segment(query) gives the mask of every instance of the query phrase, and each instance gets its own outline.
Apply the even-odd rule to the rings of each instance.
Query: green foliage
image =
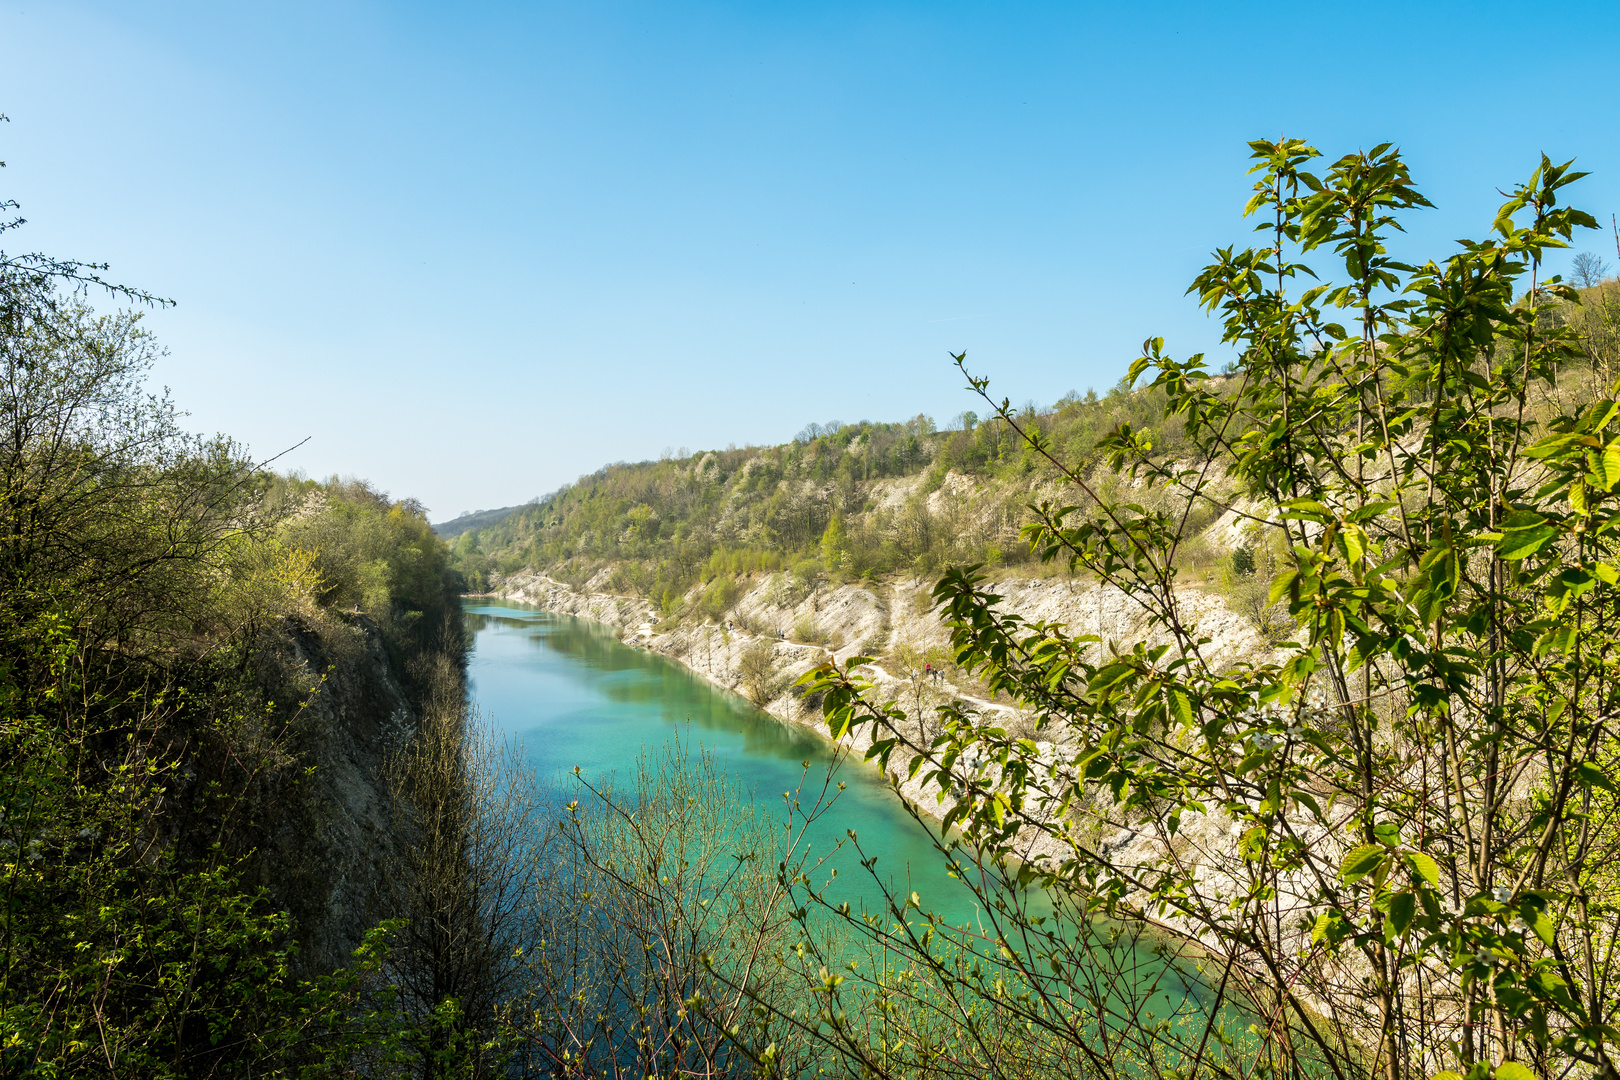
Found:
[[[245,747],[231,742],[233,716],[209,716],[218,706],[203,695],[188,692],[111,701],[81,680],[86,658],[66,622],[58,622],[39,643],[39,661],[55,678],[48,683],[6,683],[7,712],[0,740],[0,853],[6,901],[0,920],[0,1060],[5,1076],[173,1076],[254,1074],[278,1070],[334,1076],[360,1057],[382,1062],[403,1033],[388,1010],[359,1008],[369,961],[327,977],[298,981],[290,971],[296,951],[290,920],[244,880],[245,854],[232,835],[250,825],[251,790],[285,740],[279,739],[247,769]]]
[[[372,617],[401,651],[422,650],[459,635],[459,592],[464,583],[451,572],[451,551],[432,531],[421,505],[410,499],[394,501],[362,481],[333,478],[324,483],[298,478],[272,477],[262,501],[265,515],[279,522],[274,539],[285,548],[306,554],[315,574],[314,600],[324,608],[360,611]]]
[[[830,572],[837,573],[847,556],[847,541],[842,512],[835,508],[823,533],[820,546],[822,563]]]
[[[813,620],[806,616],[802,616],[795,621],[792,633],[792,640],[799,643],[821,645],[825,644],[831,640],[831,634],[817,625]]]
[[[1261,640],[1271,645],[1281,644],[1291,636],[1294,626],[1285,606],[1271,591],[1277,576],[1291,560],[1289,552],[1275,535],[1263,541],[1241,544],[1233,550],[1228,566],[1220,573],[1219,589],[1229,608],[1244,617]]]
[[[760,638],[751,642],[744,650],[739,660],[739,670],[745,694],[757,705],[764,705],[779,695],[783,688],[783,682],[778,673],[773,643],[767,639]]]
[[[0,1072],[7,1076],[399,1075],[401,1040],[413,1038],[374,976],[382,939],[374,937],[347,971],[300,978],[295,926],[277,887],[292,868],[271,866],[260,845],[297,826],[306,796],[309,682],[287,687],[275,677],[290,636],[302,643],[351,627],[334,604],[370,606],[401,660],[443,646],[458,604],[445,550],[412,504],[390,504],[361,485],[291,483],[261,473],[229,439],[200,439],[182,431],[169,400],[148,393],[143,382],[159,351],[132,312],[98,316],[71,289],[97,280],[89,265],[0,252]],[[278,703],[265,698],[271,685],[293,692]]]
[[[717,576],[710,583],[703,593],[700,605],[700,613],[709,619],[720,621],[742,595],[742,590],[735,578],[728,576]]]
[[[1029,563],[1028,547],[1018,542],[1018,525],[1033,491],[1060,475],[1045,459],[1027,449],[1008,422],[963,416],[957,430],[939,431],[926,415],[903,422],[808,426],[794,442],[775,447],[734,448],[656,462],[612,465],[488,526],[461,533],[453,547],[453,563],[469,591],[486,591],[496,575],[528,567],[580,585],[608,568],[615,590],[640,594],[674,614],[692,589],[720,575],[742,577],[780,570],[816,557],[828,574],[848,581],[895,572],[928,572],[953,562]],[[1132,392],[1120,385],[1104,397],[1071,395],[1028,416],[1048,440],[1086,467],[1100,463],[1096,440],[1113,427],[1158,425],[1155,453],[1165,458],[1185,451],[1179,418],[1159,419],[1164,400],[1161,391]],[[984,491],[970,500],[954,496],[929,506],[951,471],[982,481]],[[899,480],[916,484],[897,510],[884,493]]]
[[[1254,143],[1259,247],[1222,249],[1192,288],[1221,319],[1237,360],[1218,376],[1200,355],[1177,361],[1152,339],[1135,365],[1191,453],[1167,461],[1143,426],[1119,424],[1098,446],[1133,487],[1125,498],[1100,490],[1055,439],[1004,401],[980,429],[1009,428],[1098,510],[1078,514],[1075,497],[1038,503],[1024,533],[1043,558],[1086,569],[1136,599],[1151,616],[1153,638],[1112,644],[1003,614],[977,568],[950,570],[939,583],[958,663],[1035,714],[1063,742],[1051,750],[1004,732],[961,704],[939,709],[938,738],[919,744],[901,707],[868,700],[858,672],[824,668],[809,688],[824,694],[832,732],[863,731],[881,761],[897,755],[950,805],[947,822],[987,853],[1038,852],[1016,876],[1071,892],[1096,913],[1162,921],[1207,943],[1223,994],[1236,985],[1266,1019],[1259,1044],[1217,1074],[1523,1077],[1611,1071],[1620,1016],[1620,898],[1613,869],[1620,850],[1613,774],[1620,748],[1613,717],[1620,621],[1620,410],[1611,391],[1581,402],[1560,389],[1587,369],[1587,339],[1557,314],[1581,296],[1541,270],[1542,258],[1593,219],[1560,203],[1578,173],[1545,159],[1508,197],[1485,240],[1465,242],[1443,262],[1402,263],[1385,248],[1403,213],[1428,205],[1390,146],[1348,155],[1313,174],[1314,148],[1287,141]],[[1177,573],[1187,514],[1165,511],[1142,492],[1228,504],[1204,463],[1225,459],[1254,526],[1280,561],[1265,603],[1285,603],[1293,630],[1277,662],[1223,666],[1209,658]],[[1163,1030],[1149,1046],[1210,1069],[1206,1034]],[[1072,986],[1081,973],[1057,966],[1047,978]]]

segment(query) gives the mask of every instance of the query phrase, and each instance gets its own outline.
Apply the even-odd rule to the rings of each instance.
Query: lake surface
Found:
[[[591,780],[615,774],[622,784],[634,777],[639,755],[679,736],[714,751],[730,777],[752,790],[761,811],[780,815],[782,792],[805,788],[807,805],[819,791],[833,757],[832,744],[810,729],[774,718],[737,695],[722,691],[667,657],[622,645],[611,629],[594,622],[513,603],[467,600],[467,618],[475,636],[469,671],[472,698],[488,723],[504,737],[518,739],[541,780],[557,777],[566,790],[576,765]],[[929,829],[912,818],[873,764],[851,758],[840,766],[836,778],[848,785],[830,811],[813,826],[808,840],[817,852],[831,851],[849,828],[855,830],[867,855],[878,857],[877,870],[902,897],[916,890],[925,906],[956,923],[973,921],[977,908],[970,890],[947,874]],[[827,863],[840,872],[828,896],[875,910],[883,904],[880,891],[848,844]]]
[[[467,601],[465,611],[475,641],[469,666],[472,698],[488,723],[505,738],[518,740],[540,779],[554,779],[569,799],[575,766],[592,782],[617,776],[619,791],[635,778],[639,756],[678,737],[714,752],[730,778],[750,788],[761,811],[781,817],[781,793],[805,787],[804,803],[813,802],[835,757],[832,745],[813,730],[773,718],[740,697],[718,689],[670,659],[622,644],[611,629],[596,623],[511,602]],[[873,764],[845,758],[835,775],[847,788],[811,830],[808,841],[817,853],[829,853],[851,828],[893,893],[903,898],[916,891],[923,909],[944,916],[951,924],[984,927],[979,906],[969,887],[948,874],[930,826],[914,820]],[[1099,983],[1115,1017],[1144,1010],[1159,1018],[1177,1017],[1195,1036],[1208,1012],[1210,988],[1181,962],[1167,966],[1156,944],[1162,936],[1132,934],[1090,956],[1114,973]],[[827,881],[832,867],[840,871],[825,895],[858,911],[886,909],[881,887],[859,866],[859,856],[848,843],[812,876],[817,886]],[[1250,1020],[1228,1001],[1219,1010],[1220,1017],[1241,1032]],[[1023,897],[1031,913],[1052,911],[1045,893]]]

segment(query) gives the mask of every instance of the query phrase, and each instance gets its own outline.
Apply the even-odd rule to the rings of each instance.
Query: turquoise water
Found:
[[[730,776],[752,790],[760,809],[776,814],[782,806],[781,793],[805,786],[807,806],[820,791],[833,755],[830,743],[812,731],[766,714],[741,697],[718,690],[669,658],[622,645],[608,628],[588,620],[544,612],[513,603],[468,601],[466,609],[475,638],[469,669],[472,696],[486,721],[505,737],[518,739],[540,779],[559,778],[565,789],[576,766],[591,780],[606,776],[633,778],[639,754],[679,735],[714,751]],[[808,839],[816,853],[831,852],[851,828],[868,856],[877,856],[877,872],[901,897],[917,891],[925,907],[956,923],[973,921],[977,909],[971,891],[947,874],[929,829],[911,818],[874,765],[857,759],[843,761],[836,778],[847,786],[829,812],[812,826]],[[840,872],[827,897],[875,910],[882,906],[881,891],[847,843],[816,876],[818,886],[833,866]]]
[[[469,670],[473,698],[485,718],[502,736],[519,741],[540,779],[556,779],[567,794],[576,765],[591,780],[617,775],[621,785],[634,778],[639,756],[678,737],[708,748],[723,762],[727,775],[750,788],[763,811],[778,813],[783,792],[805,787],[812,802],[834,758],[831,744],[811,730],[773,718],[738,696],[721,691],[668,658],[622,645],[608,627],[515,604],[468,601],[466,612],[475,639]],[[835,776],[847,786],[829,812],[814,825],[808,840],[818,854],[832,851],[849,829],[856,831],[866,856],[876,856],[878,876],[901,898],[917,892],[923,910],[938,913],[952,925],[984,928],[984,916],[968,886],[948,874],[929,827],[911,817],[875,767],[858,759],[845,759]],[[1126,1012],[1150,1010],[1157,1016],[1207,1016],[1199,1000],[1208,992],[1178,964],[1168,970],[1149,937],[1131,937],[1090,956],[1113,972],[1104,995]],[[885,907],[881,886],[860,867],[858,854],[847,844],[812,876],[818,886],[828,881],[831,866],[840,872],[828,886],[827,899],[874,912]],[[1023,897],[1032,913],[1052,911],[1043,894]],[[1243,1019],[1228,1005],[1220,1015],[1235,1024]],[[1121,993],[1136,1003],[1125,1007]]]

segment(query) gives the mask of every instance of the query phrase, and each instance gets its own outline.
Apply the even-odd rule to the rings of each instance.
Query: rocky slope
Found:
[[[258,660],[266,698],[292,703],[290,757],[267,775],[257,814],[264,833],[253,863],[273,904],[295,916],[301,967],[313,973],[341,968],[368,930],[395,912],[387,892],[403,841],[386,775],[390,759],[402,750],[419,727],[419,719],[378,626],[365,615],[356,613],[318,620],[285,618]]]
[[[818,709],[807,707],[790,687],[799,676],[829,659],[842,663],[855,655],[876,656],[877,663],[865,669],[882,698],[897,700],[912,717],[931,717],[936,706],[956,699],[999,714],[999,724],[1041,738],[1042,748],[1058,756],[1066,749],[1065,731],[1035,731],[1033,720],[1004,703],[987,699],[985,690],[949,663],[948,630],[928,605],[930,582],[907,577],[871,587],[847,584],[807,592],[793,588],[787,575],[756,575],[723,622],[687,620],[667,627],[649,600],[606,592],[606,571],[579,590],[536,571],[523,571],[496,579],[491,594],[618,628],[624,642],[669,656],[719,687],[750,697],[771,715],[825,732]],[[1065,579],[1027,578],[996,582],[1003,610],[1027,619],[1064,622],[1071,631],[1125,644],[1149,637],[1149,621],[1138,605],[1121,590]],[[1186,614],[1211,641],[1207,647],[1216,664],[1260,657],[1270,651],[1249,621],[1228,609],[1219,595],[1188,591]],[[894,759],[890,769],[903,797],[926,814],[939,818],[949,809],[917,780],[906,779],[908,762]],[[769,647],[772,672],[765,681],[748,673],[743,658],[759,642]],[[850,741],[851,748],[862,752],[868,744],[864,738]],[[941,674],[932,678],[921,674],[924,663]]]

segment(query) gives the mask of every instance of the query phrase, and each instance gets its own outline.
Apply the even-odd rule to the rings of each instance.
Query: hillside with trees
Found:
[[[280,476],[228,438],[189,434],[175,405],[146,382],[161,350],[143,325],[143,306],[167,303],[140,290],[106,283],[98,265],[0,250],[0,1075],[126,1077],[432,1075],[434,1055],[490,1021],[492,964],[470,967],[443,943],[485,920],[430,882],[472,856],[458,827],[445,828],[443,768],[423,768],[425,742],[464,743],[464,637],[449,554],[414,501],[392,499],[361,481]],[[424,865],[422,839],[437,832],[457,837],[455,849]],[[98,312],[89,302],[99,296],[135,308]]]
[[[989,576],[1089,574],[1042,561],[1021,534],[1032,505],[1066,481],[1065,469],[1088,477],[1091,491],[1077,495],[1083,513],[1116,496],[1182,517],[1184,529],[1173,559],[1189,582],[1224,592],[1233,607],[1266,629],[1275,621],[1263,600],[1271,573],[1286,556],[1243,516],[1241,490],[1223,480],[1234,458],[1225,451],[1212,459],[1203,496],[1194,499],[1178,488],[1142,483],[1142,466],[1130,469],[1110,446],[1131,445],[1157,470],[1199,461],[1200,450],[1185,438],[1183,416],[1165,410],[1166,395],[1157,387],[1131,388],[1123,381],[1101,395],[1071,393],[1049,406],[982,402],[987,420],[965,411],[942,429],[925,414],[900,423],[810,423],[788,444],[707,451],[652,462],[611,464],[527,506],[508,508],[491,525],[457,521],[451,545],[453,564],[469,592],[485,592],[504,575],[538,570],[558,581],[651,600],[665,618],[719,618],[751,583],[776,574],[805,586],[820,581],[872,582],[889,576],[928,577],[951,565],[980,564]],[[1554,399],[1532,406],[1548,417],[1558,405],[1592,398],[1620,372],[1620,289],[1602,258],[1583,252],[1569,299],[1548,298],[1538,316],[1548,328],[1568,327],[1585,350],[1582,366],[1563,374]],[[1219,373],[1208,380],[1213,393],[1236,392],[1238,383]]]
[[[774,447],[729,448],[655,462],[610,465],[488,527],[466,531],[452,542],[453,562],[474,592],[488,586],[492,576],[525,568],[543,569],[560,580],[582,583],[609,569],[614,590],[648,597],[676,616],[690,590],[747,575],[796,570],[858,581],[895,573],[928,574],[952,563],[981,562],[994,567],[1038,567],[1018,536],[1027,502],[1057,474],[1005,420],[964,413],[943,431],[925,414],[900,423],[809,424],[792,442]],[[1154,439],[1164,454],[1174,455],[1180,447],[1178,423],[1164,421],[1156,395],[1116,387],[1104,396],[1071,394],[1046,409],[1031,403],[1014,413],[1021,425],[1089,467],[1101,463],[1095,446],[1103,434],[1122,424]]]

